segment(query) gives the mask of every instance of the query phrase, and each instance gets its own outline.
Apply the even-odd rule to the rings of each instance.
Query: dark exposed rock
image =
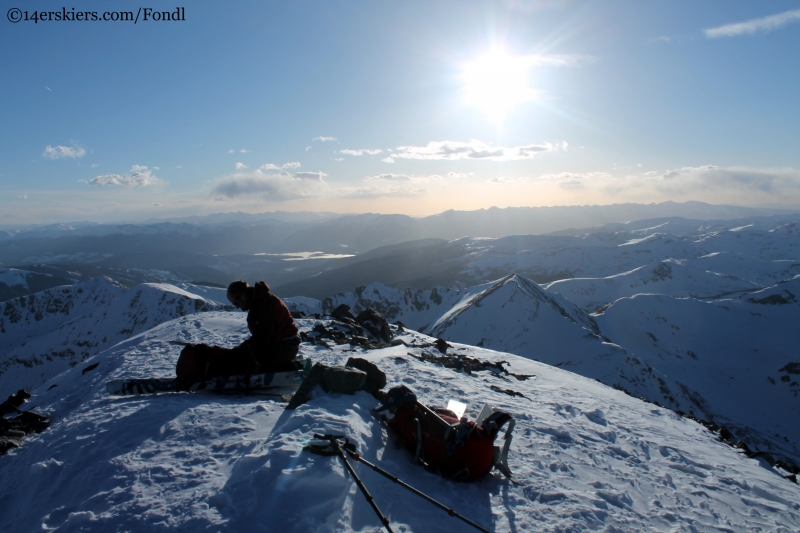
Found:
[[[0,405],[0,416],[15,412],[19,412],[19,407],[31,397],[31,393],[21,388],[18,392],[11,395]]]
[[[800,363],[796,362],[791,362],[778,370],[781,372],[785,372],[789,374],[800,374]]]
[[[424,351],[418,355],[408,351],[409,355],[419,360],[430,362],[449,368],[455,369],[459,371],[463,370],[466,374],[472,374],[472,372],[486,370],[499,377],[511,376],[521,381],[535,376],[531,375],[514,374],[508,371],[503,365],[508,363],[504,361],[492,362],[486,361],[482,361],[476,358],[458,354],[448,355],[437,355]]]
[[[27,411],[13,418],[0,417],[0,454],[5,454],[8,450],[21,446],[25,436],[31,433],[38,433],[49,427],[51,417]],[[19,411],[19,407],[32,396],[26,390],[21,390],[11,396],[0,405],[0,412],[4,415]]]
[[[341,304],[333,310],[330,314],[332,317],[342,320],[340,319],[348,318],[355,321],[355,317],[350,311],[350,306],[346,304]]]
[[[440,338],[438,338],[435,343],[436,348],[443,354],[446,354],[447,352],[448,347],[453,347],[447,343],[444,339]]]
[[[794,302],[796,299],[795,295],[787,290],[783,290],[781,294],[773,294],[769,296],[759,299],[753,298],[749,298],[748,301],[752,303],[760,304],[765,305],[779,305],[788,304]]]
[[[527,399],[527,397],[521,393],[517,391],[515,391],[511,389],[503,389],[497,386],[493,385],[489,388],[494,391],[506,394],[513,397],[519,396]]]
[[[373,308],[368,308],[360,313],[356,318],[356,322],[362,326],[378,339],[384,342],[390,342],[392,335],[391,330],[387,321],[383,315]]]

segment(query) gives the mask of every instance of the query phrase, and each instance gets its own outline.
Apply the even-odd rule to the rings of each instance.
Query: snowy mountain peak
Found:
[[[469,297],[463,299],[437,321],[431,330],[434,335],[443,335],[452,324],[463,314],[474,310],[479,313],[476,309],[486,306],[497,311],[515,303],[522,308],[527,308],[533,301],[537,311],[531,318],[535,320],[539,317],[539,306],[543,306],[541,312],[554,312],[577,325],[585,327],[594,333],[598,332],[597,328],[592,319],[579,309],[559,295],[550,294],[539,285],[525,277],[515,273],[504,277],[480,292]]]
[[[125,339],[176,317],[223,308],[217,304],[184,289],[165,284],[142,284],[128,290],[109,278],[104,277],[70,286],[59,287],[0,303],[0,343],[3,347],[3,356],[0,360],[0,397],[4,397],[20,388],[30,388],[40,385],[52,377]]]

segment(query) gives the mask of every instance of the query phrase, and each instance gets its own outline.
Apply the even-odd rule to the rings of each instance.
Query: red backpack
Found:
[[[391,414],[385,416],[388,425],[396,432],[407,449],[415,455],[415,462],[419,461],[428,468],[456,480],[469,481],[485,476],[494,466],[510,479],[511,473],[507,465],[507,455],[510,444],[514,421],[510,414],[497,410],[477,424],[464,418],[459,420],[453,412],[446,409],[432,409],[418,402],[413,392],[405,386],[399,386],[388,391],[386,401],[376,411],[390,410]],[[493,445],[500,428],[510,421],[504,437],[505,443],[502,449]]]

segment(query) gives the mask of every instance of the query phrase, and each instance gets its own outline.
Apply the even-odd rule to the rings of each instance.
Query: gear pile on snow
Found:
[[[294,409],[310,401],[312,392],[317,386],[321,386],[326,392],[345,394],[353,394],[360,390],[364,390],[377,397],[381,396],[381,390],[387,383],[386,375],[373,363],[361,358],[350,357],[344,366],[329,366],[319,363],[315,364],[288,404],[287,409]]]
[[[504,411],[495,411],[487,406],[475,421],[459,417],[448,409],[428,407],[420,403],[413,391],[403,384],[389,390],[382,405],[375,410],[398,435],[401,442],[414,456],[414,461],[449,478],[461,481],[470,481],[485,476],[492,468],[496,468],[511,480],[512,476],[507,464],[507,456],[510,445],[514,423],[512,416]],[[504,438],[506,444],[501,448],[493,446],[496,436],[506,423],[508,424]]]

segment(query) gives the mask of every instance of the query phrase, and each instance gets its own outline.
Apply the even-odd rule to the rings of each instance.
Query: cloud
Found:
[[[153,207],[160,207],[163,205],[160,203],[155,203],[154,202]]]
[[[238,162],[235,164],[235,168],[238,170],[244,169],[248,166],[240,162]]]
[[[462,178],[466,178],[468,174],[462,173],[451,172],[453,171],[449,172],[448,171],[447,177],[457,179]]]
[[[429,182],[438,181],[444,178],[440,175],[435,174],[424,176],[420,176],[389,173],[385,173],[375,176],[366,177],[364,181],[390,181],[399,182],[397,181]]]
[[[293,174],[284,171],[277,173],[264,174],[258,170],[249,174],[237,174],[226,178],[217,183],[212,189],[211,196],[217,199],[232,199],[250,196],[267,197],[271,199],[284,200],[316,196],[322,192],[321,187],[326,185],[322,178],[327,175],[322,172],[301,172]]]
[[[151,170],[144,166],[137,165],[133,165],[131,169],[131,174],[127,176],[123,176],[118,174],[110,174],[98,176],[85,182],[90,185],[101,186],[124,187],[144,187],[162,183],[162,180],[152,175]]]
[[[328,142],[335,141],[337,141],[335,137],[318,136],[318,137],[313,138],[312,141]]]
[[[70,147],[58,145],[54,147],[49,145],[47,145],[42,154],[42,157],[48,159],[57,159],[70,158],[74,159],[83,157],[85,155],[85,151],[83,148],[75,146]]]
[[[567,189],[573,189],[583,188],[577,186],[575,182],[583,184],[578,180],[584,180],[592,182],[600,182],[604,180],[610,180],[614,178],[611,174],[604,172],[592,172],[582,173],[562,172],[557,174],[547,174],[539,176],[538,180],[555,181],[559,184],[560,187]]]
[[[228,150],[227,153],[235,153],[235,150],[232,148]]]
[[[315,180],[321,182],[323,181],[322,178],[328,175],[322,172],[298,172],[293,175],[294,179],[310,180]]]
[[[493,183],[515,183],[527,181],[530,179],[526,177],[515,177],[499,176],[497,177],[493,177],[486,182]]]
[[[548,143],[527,145],[515,147],[498,147],[474,139],[467,143],[455,141],[444,141],[430,142],[425,146],[402,146],[397,148],[398,152],[391,156],[395,158],[430,160],[482,159],[494,161],[502,161],[532,159],[538,154],[558,150],[562,144],[554,144]]]
[[[391,157],[387,157],[383,159],[380,161],[387,163],[394,163],[394,159]]]
[[[800,171],[791,168],[783,169],[755,169],[739,167],[724,168],[713,165],[705,165],[697,167],[684,167],[666,170],[662,173],[648,172],[605,181],[602,189],[613,194],[640,194],[644,192],[658,193],[662,198],[675,199],[695,199],[699,198],[716,202],[740,202],[744,204],[762,202],[786,203],[787,199],[800,199]]]
[[[92,163],[91,166],[91,168],[96,168],[100,165],[97,163]]]
[[[278,166],[278,165],[271,163],[267,163],[258,168],[261,170],[274,170],[291,169],[298,168],[302,165],[298,162],[287,162],[282,165]]]
[[[306,146],[305,149],[305,151],[309,151],[312,147],[310,146]]]
[[[387,173],[376,175],[377,176],[366,177],[365,179],[370,181],[374,180],[397,181],[410,181],[411,177],[407,175],[401,174]]]
[[[769,16],[738,23],[729,24],[709,29],[705,29],[704,32],[707,38],[731,37],[760,32],[769,32],[777,29],[794,22],[800,22],[800,10],[793,10]]]
[[[342,188],[332,191],[334,196],[339,198],[358,199],[371,199],[383,197],[417,197],[424,196],[428,193],[426,189],[405,185],[400,186],[393,185],[389,186],[370,186],[362,187]]]
[[[586,172],[582,173],[564,172],[556,174],[546,174],[538,177],[536,181],[552,181],[556,182],[557,186],[565,190],[574,191],[604,186],[603,185],[615,179],[611,174],[604,172]]]
[[[27,199],[27,195],[19,195],[18,197],[19,199],[23,199],[23,200]]]
[[[585,187],[584,183],[578,180],[574,179],[569,179],[558,182],[558,186],[566,190],[577,190],[584,189]]]
[[[238,151],[241,153],[249,153],[250,151],[251,150],[241,149]]]
[[[356,156],[360,156],[364,154],[375,155],[380,153],[383,151],[380,149],[376,149],[372,150],[368,149],[361,149],[357,150],[351,149],[346,149],[344,150],[340,150],[340,153],[348,155]]]

